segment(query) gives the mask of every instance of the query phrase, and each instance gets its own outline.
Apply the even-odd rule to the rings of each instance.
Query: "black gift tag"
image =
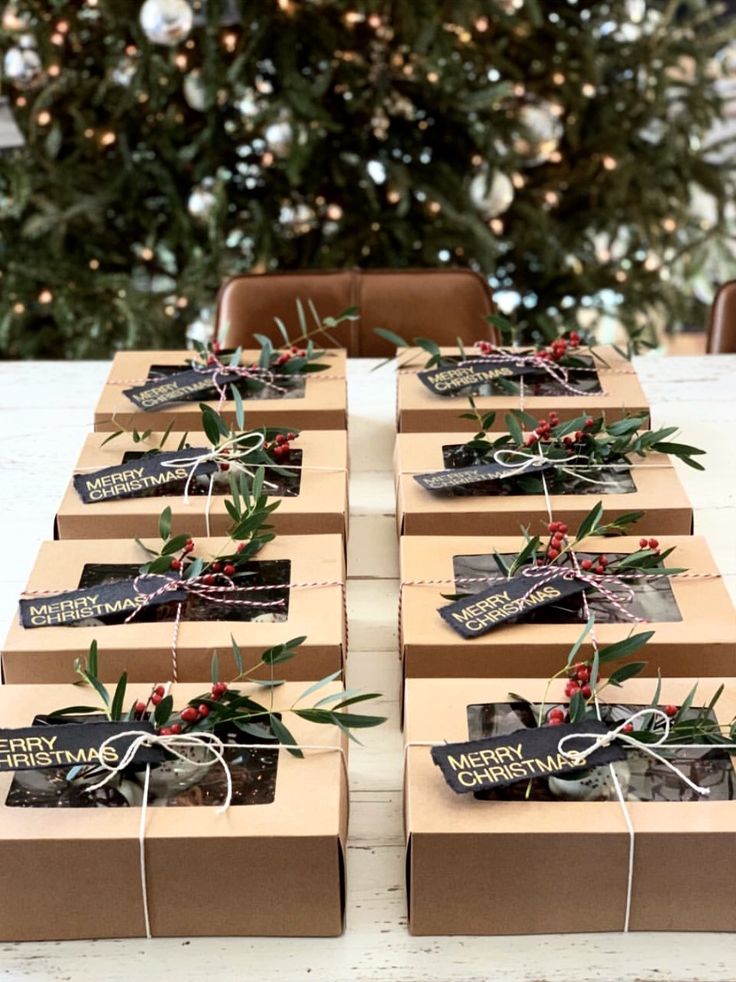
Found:
[[[184,466],[174,462],[191,461],[211,453],[210,449],[198,448],[161,452],[145,456],[136,461],[112,466],[87,474],[75,474],[73,480],[76,491],[85,503],[93,503],[113,499],[133,498],[146,495],[152,489],[161,487],[171,483],[186,481],[193,469],[197,475],[209,475],[218,470],[217,466],[212,460],[197,464],[196,468],[191,465]]]
[[[187,600],[187,592],[180,589],[173,589],[162,592],[154,597],[150,596],[174,578],[161,575],[142,575],[135,579],[125,580],[88,588],[71,590],[48,596],[43,596],[33,599],[20,599],[21,624],[26,628],[63,625],[91,618],[102,618],[114,614],[130,613],[143,606]]]
[[[470,638],[482,636],[505,622],[548,604],[583,591],[587,586],[582,580],[559,577],[541,582],[532,576],[518,575],[499,584],[495,584],[488,589],[439,608],[439,613],[452,629],[465,638]]]
[[[0,772],[59,767],[68,767],[99,764],[100,759],[112,767],[120,761],[137,734],[143,731],[153,734],[154,730],[150,722],[106,722],[62,723],[11,729],[0,729]],[[160,763],[165,757],[160,747],[143,747],[135,753],[132,764]],[[103,748],[102,744],[110,737],[130,732],[127,738],[121,737]]]
[[[164,379],[148,382],[139,386],[124,390],[124,395],[141,410],[152,410],[167,406],[215,391],[214,370],[209,371],[189,369],[171,375]],[[217,382],[222,388],[240,380],[241,375],[235,371],[217,371]]]
[[[469,387],[492,383],[500,379],[510,380],[533,374],[539,374],[543,369],[520,362],[509,361],[502,364],[494,364],[490,359],[488,364],[472,363],[464,365],[454,365],[444,368],[433,369],[419,372],[418,376],[421,382],[435,394],[442,396],[452,396]]]
[[[587,734],[578,739],[565,741],[564,752],[587,749],[596,737],[608,733],[608,727],[596,718],[576,723],[519,730],[507,735],[475,741],[440,745],[432,748],[432,759],[441,769],[447,783],[458,794],[499,789],[524,780],[568,773],[578,770],[625,759],[626,755],[622,747],[615,743],[598,749],[584,761],[572,762],[560,752],[559,745],[562,738],[571,734]]]
[[[508,466],[497,463],[437,471],[413,475],[415,480],[426,490],[439,493],[490,481],[532,476],[543,473],[554,467],[554,462],[536,458],[523,468],[517,465]]]

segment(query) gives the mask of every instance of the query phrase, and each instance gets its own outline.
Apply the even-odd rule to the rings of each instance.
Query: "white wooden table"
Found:
[[[350,765],[352,800],[346,933],[337,939],[214,939],[0,944],[0,980],[94,980],[98,982],[123,982],[136,977],[194,982],[218,976],[264,982],[316,979],[322,982],[441,982],[497,980],[508,982],[580,982],[637,982],[641,980],[723,982],[736,980],[736,935],[613,935],[494,938],[411,938],[406,931],[401,806],[401,742],[397,713],[399,686],[396,627],[397,561],[391,468],[394,427],[394,376],[389,367],[370,374],[374,361],[350,363],[351,523],[349,554],[350,659],[349,684],[383,692],[389,724],[366,735],[365,748],[352,750]],[[51,535],[53,515],[90,422],[94,403],[107,371],[106,363],[0,363],[0,403],[4,425],[0,456],[0,507],[4,561],[0,569],[0,631],[10,622],[40,541]],[[681,425],[683,440],[711,450],[706,475],[679,468],[696,508],[696,532],[707,535],[732,594],[736,597],[736,438],[736,356],[663,358],[649,356],[638,364],[653,407],[653,424]],[[208,917],[206,887],[201,896],[202,917]],[[595,884],[597,894],[605,903],[605,884]]]

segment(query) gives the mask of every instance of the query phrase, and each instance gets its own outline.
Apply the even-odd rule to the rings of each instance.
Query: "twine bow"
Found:
[[[602,575],[590,573],[579,568],[564,568],[559,566],[550,565],[539,567],[524,567],[519,574],[535,581],[521,599],[522,605],[538,587],[556,579],[562,579],[568,581],[578,580],[596,590],[627,619],[636,623],[645,623],[644,619],[637,617],[628,610],[626,605],[631,603],[635,596],[634,590],[625,583],[623,579],[614,574],[608,574]],[[613,585],[621,587],[621,591],[617,593],[609,588]]]
[[[541,450],[538,454],[532,454],[521,450],[509,448],[502,448],[494,452],[493,457],[495,463],[509,470],[508,477],[514,477],[522,475],[545,465],[550,466],[575,479],[603,487],[616,487],[615,483],[587,477],[579,472],[581,467],[587,469],[587,465],[579,465],[574,468],[569,466],[576,460],[589,461],[589,457],[584,454],[574,454],[564,459],[558,460],[544,456]],[[511,457],[522,462],[516,464]]]
[[[558,745],[559,753],[572,764],[584,765],[589,757],[599,749],[609,746],[615,741],[619,741],[648,755],[665,766],[694,791],[701,796],[709,796],[710,790],[695,783],[679,768],[652,748],[665,746],[671,730],[671,719],[661,710],[653,707],[637,711],[613,729],[604,734],[584,733],[566,735],[561,738]],[[638,719],[656,717],[665,724],[660,736],[650,743],[643,743],[625,731]],[[712,749],[716,747],[725,747],[736,748],[736,744],[668,744],[668,749]],[[592,742],[582,750],[575,749],[565,750],[565,744],[571,740],[576,740],[589,738]]]

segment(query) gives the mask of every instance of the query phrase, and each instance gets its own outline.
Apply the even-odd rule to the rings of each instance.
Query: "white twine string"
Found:
[[[163,735],[141,731],[128,731],[124,733],[114,734],[101,743],[99,765],[109,772],[102,780],[88,789],[90,793],[102,787],[131,764],[138,751],[145,747],[159,746],[191,766],[200,767],[211,767],[215,762],[222,765],[226,779],[226,795],[224,801],[216,810],[217,815],[227,812],[232,803],[233,791],[232,773],[223,753],[228,746],[236,750],[258,750],[266,752],[282,750],[339,752],[346,784],[349,785],[347,755],[342,745],[305,745],[274,743],[226,744],[212,732],[204,732]],[[151,768],[150,762],[146,766],[138,834],[140,879],[145,935],[148,940],[152,939],[148,893],[145,845]],[[111,765],[103,760],[102,749],[116,742],[117,739],[135,737],[117,764]],[[211,755],[211,759],[199,762],[182,753],[176,748],[203,749]]]
[[[652,748],[665,746],[671,729],[670,718],[660,709],[653,707],[637,711],[614,728],[603,734],[587,733],[569,734],[562,737],[558,745],[559,752],[573,764],[580,762],[581,766],[599,749],[610,746],[616,739],[650,756],[665,766],[696,793],[702,796],[709,796],[710,790],[695,783],[679,768]],[[625,732],[625,728],[632,724],[637,720],[648,717],[660,719],[665,724],[662,733],[655,741],[644,743]],[[712,749],[729,746],[736,749],[736,744],[667,744],[667,749]],[[590,745],[582,750],[564,750],[565,744],[569,741],[587,738],[592,741]]]

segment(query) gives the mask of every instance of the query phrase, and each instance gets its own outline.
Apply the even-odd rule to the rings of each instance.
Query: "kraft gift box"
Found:
[[[75,469],[75,478],[69,483],[57,513],[55,531],[57,538],[115,538],[157,535],[159,513],[167,505],[172,508],[175,527],[199,535],[206,534],[208,521],[211,536],[225,535],[232,521],[223,505],[231,490],[225,474],[219,486],[225,494],[215,492],[208,501],[209,477],[203,477],[198,488],[193,481],[186,501],[182,490],[190,470],[179,468],[180,478],[171,491],[162,486],[154,496],[113,498],[114,488],[101,486],[93,472],[129,462],[133,481],[137,459],[143,451],[158,445],[160,435],[154,433],[145,444],[135,442],[132,435],[125,434],[106,444],[106,434],[92,434],[87,437]],[[292,453],[300,453],[283,494],[283,489],[270,500],[279,500],[279,506],[268,519],[277,534],[347,533],[348,512],[347,439],[345,431],[302,431],[294,442]],[[74,486],[75,481],[86,482],[100,499],[86,503]],[[187,444],[193,448],[210,446],[200,432],[187,436]],[[175,450],[184,434],[170,433],[164,447],[167,452]],[[176,456],[186,459],[186,449]],[[279,482],[278,474],[269,478]]]
[[[632,364],[608,345],[594,349],[605,363],[595,362],[598,390],[579,394],[565,393],[562,389],[556,394],[534,394],[535,388],[549,389],[550,383],[546,375],[527,376],[524,382],[524,393],[485,394],[489,386],[474,398],[477,408],[483,414],[495,411],[497,415],[492,430],[504,430],[503,414],[522,408],[536,418],[542,418],[554,410],[562,421],[584,414],[603,415],[612,420],[628,415],[649,415],[649,404]],[[453,396],[445,396],[434,393],[417,376],[427,361],[427,353],[417,348],[408,348],[399,352],[397,415],[399,432],[452,432],[457,430],[457,416],[468,407],[468,395],[479,390],[471,388]],[[460,357],[459,348],[442,347],[441,354],[456,358]],[[579,354],[586,355],[585,348]],[[467,355],[474,360],[476,356]]]
[[[264,649],[296,637],[307,636],[298,656],[275,669],[277,679],[316,679],[342,669],[346,653],[344,598],[345,563],[342,537],[338,535],[280,536],[265,545],[253,561],[253,572],[274,588],[268,592],[237,594],[239,600],[285,601],[287,612],[254,612],[252,616],[244,606],[199,602],[188,620],[186,604],[177,627],[175,602],[159,606],[148,605],[128,623],[123,623],[127,612],[116,615],[117,624],[104,624],[92,617],[82,624],[54,623],[50,626],[23,627],[17,615],[10,628],[1,656],[6,683],[63,683],[75,681],[74,661],[85,655],[94,639],[105,654],[100,666],[104,682],[115,681],[125,670],[132,681],[169,680],[190,682],[208,680],[213,652],[217,652],[223,676],[236,674],[230,637],[240,645],[247,666],[253,664]],[[43,543],[25,589],[41,619],[60,620],[57,606],[48,612],[43,594],[88,588],[92,596],[96,584],[133,576],[147,556],[135,542],[127,540],[69,540]],[[197,539],[192,557],[211,557],[233,549],[228,539]],[[254,677],[268,677],[272,673],[263,667]]]
[[[522,527],[529,527],[534,534],[544,529],[549,519],[544,495],[476,493],[434,493],[419,485],[414,475],[446,470],[445,451],[468,442],[470,433],[456,433],[399,434],[396,441],[395,463],[397,498],[397,520],[399,534],[430,535],[441,529],[442,534],[464,535],[483,534],[516,535]],[[629,471],[600,472],[599,480],[623,481],[613,493],[598,484],[578,483],[577,489],[590,488],[588,493],[555,493],[551,495],[555,519],[566,522],[571,529],[577,527],[598,498],[604,502],[606,518],[612,520],[630,511],[644,511],[646,515],[636,524],[637,531],[648,534],[687,535],[693,531],[693,509],[668,456],[660,454],[651,454],[640,460],[635,458]],[[492,490],[495,482],[488,482],[486,487]]]
[[[183,351],[134,351],[118,352],[114,357],[109,376],[96,406],[94,418],[94,430],[109,432],[117,429],[164,430],[173,423],[173,429],[180,431],[198,430],[202,427],[199,403],[207,401],[215,408],[220,404],[216,393],[199,395],[189,401],[144,410],[137,407],[125,394],[125,390],[134,388],[157,376],[156,368],[165,370],[174,365],[184,371],[190,367],[193,352]],[[346,353],[343,349],[329,349],[315,362],[329,366],[322,372],[307,373],[297,377],[296,388],[284,395],[266,398],[259,393],[247,395],[243,399],[248,427],[272,426],[295,427],[299,429],[345,429],[347,423]],[[235,402],[228,400],[222,405],[222,414],[232,426],[235,422]],[[257,362],[260,352],[256,350],[244,350],[242,356],[244,365]]]
[[[344,912],[348,791],[342,751],[347,752],[347,740],[335,727],[318,726],[295,717],[288,723],[297,743],[336,749],[304,751],[304,759],[296,759],[283,749],[258,757],[262,770],[249,778],[266,786],[243,785],[233,769],[234,797],[228,810],[218,814],[219,798],[202,805],[199,784],[165,807],[148,806],[140,845],[141,807],[62,807],[59,800],[50,807],[32,806],[27,799],[38,801],[27,775],[42,776],[44,771],[0,772],[0,939],[7,941],[144,937],[146,932],[141,877],[145,877],[151,936],[335,936],[342,932]],[[0,728],[30,727],[37,715],[82,702],[94,704],[97,698],[78,686],[0,687]],[[304,689],[303,684],[288,683],[272,691],[275,711],[289,707]],[[176,708],[202,692],[201,685],[173,685],[171,692]],[[224,777],[215,763],[205,771],[224,795]],[[130,686],[129,697],[147,699],[151,688]],[[242,685],[243,692],[263,700],[263,690],[254,685]],[[323,691],[339,690],[335,682]]]
[[[576,612],[563,623],[551,604],[534,612],[535,623],[524,618],[498,625],[481,636],[461,637],[437,612],[451,602],[442,596],[479,592],[501,583],[487,580],[502,576],[492,557],[494,552],[512,559],[524,545],[523,537],[483,536],[403,536],[400,545],[401,583],[401,648],[405,677],[548,677],[564,667],[570,649],[582,633],[587,619],[581,603],[577,601]],[[736,613],[705,540],[700,537],[668,536],[660,540],[662,549],[677,546],[665,564],[688,570],[688,574],[632,583],[636,596],[630,611],[646,622],[638,624],[615,611],[605,598],[588,591],[588,603],[596,618],[595,633],[601,646],[622,640],[635,630],[656,631],[648,645],[649,659],[647,673],[669,677],[692,675],[713,677],[736,675]],[[576,547],[577,556],[620,555],[639,551],[639,537],[588,538]],[[588,638],[582,648],[583,654],[591,650]]]
[[[465,934],[474,935],[541,934],[621,931],[625,924],[630,850],[633,846],[630,931],[735,931],[734,883],[736,879],[736,781],[733,758],[722,750],[709,750],[707,763],[700,769],[684,756],[675,759],[700,784],[710,784],[710,796],[701,798],[661,767],[658,781],[647,780],[658,767],[647,757],[630,769],[647,793],[633,785],[622,784],[633,832],[631,840],[621,802],[610,792],[611,800],[561,800],[548,793],[526,795],[527,781],[514,785],[515,796],[495,790],[482,799],[452,791],[432,759],[429,744],[464,741],[515,731],[522,725],[509,692],[537,701],[566,702],[560,680],[545,697],[546,680],[519,678],[469,679],[411,679],[406,683],[405,714],[406,761],[404,802],[407,849],[406,873],[410,932],[419,935]],[[625,704],[625,713],[652,703],[655,681],[638,679],[602,693],[601,702]],[[727,725],[736,714],[736,679],[725,678],[725,689],[715,709],[716,718]],[[695,679],[664,679],[660,703],[682,705]],[[706,706],[720,683],[714,679],[700,682],[694,706]]]

